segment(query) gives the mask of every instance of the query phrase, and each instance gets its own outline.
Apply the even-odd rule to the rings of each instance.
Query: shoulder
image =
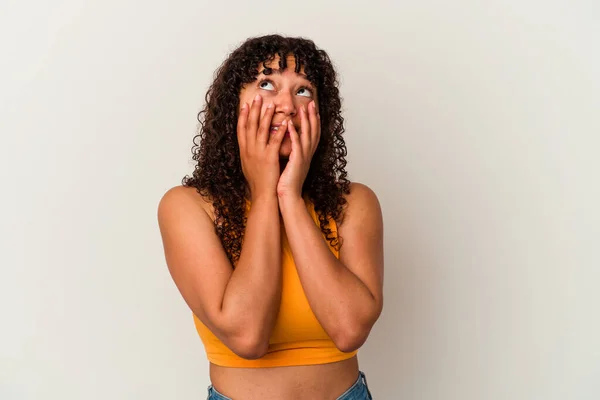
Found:
[[[178,215],[187,214],[204,213],[212,217],[213,211],[212,202],[207,198],[199,194],[196,188],[179,185],[168,190],[161,198],[158,205],[158,215],[159,221],[165,219],[169,219]]]
[[[345,197],[347,203],[344,212],[343,220],[340,227],[350,224],[355,224],[365,220],[381,219],[381,207],[376,193],[369,187],[363,183],[355,182],[350,183],[350,192]]]
[[[346,195],[346,200],[350,203],[351,201],[360,203],[365,202],[378,202],[377,196],[373,190],[364,183],[354,182],[350,182],[350,193]]]

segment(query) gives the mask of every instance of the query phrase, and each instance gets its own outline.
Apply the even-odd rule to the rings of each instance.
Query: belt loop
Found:
[[[369,398],[369,399],[373,399],[373,398],[368,386],[366,375],[364,372],[360,371],[360,374],[363,382],[368,394]]]
[[[365,373],[361,371],[360,370],[360,375],[362,380],[365,385],[367,384],[366,377]]]

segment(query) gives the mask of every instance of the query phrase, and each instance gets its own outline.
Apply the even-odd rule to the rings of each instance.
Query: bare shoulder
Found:
[[[205,197],[200,195],[196,189],[197,188],[180,185],[181,186],[176,186],[168,190],[161,199],[158,206],[158,216],[159,220],[171,217],[182,212],[191,213],[202,211],[212,218],[213,212],[212,202]]]
[[[376,223],[381,220],[381,207],[377,196],[373,190],[363,183],[353,182],[350,185],[350,193],[345,196],[347,203],[344,213],[344,217],[340,229],[344,226],[353,225],[357,226],[363,223]]]

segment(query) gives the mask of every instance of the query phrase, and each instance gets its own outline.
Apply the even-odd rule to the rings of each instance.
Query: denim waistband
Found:
[[[372,400],[372,396],[368,387],[366,376],[363,371],[359,371],[359,375],[355,383],[349,388],[340,396],[335,400]]]

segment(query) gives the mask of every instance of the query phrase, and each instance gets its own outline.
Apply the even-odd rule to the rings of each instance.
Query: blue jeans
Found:
[[[369,390],[365,374],[361,371],[359,371],[359,375],[355,383],[349,388],[340,396],[336,400],[372,400],[373,398]],[[208,388],[208,395],[207,400],[233,400],[220,393],[211,385]]]

